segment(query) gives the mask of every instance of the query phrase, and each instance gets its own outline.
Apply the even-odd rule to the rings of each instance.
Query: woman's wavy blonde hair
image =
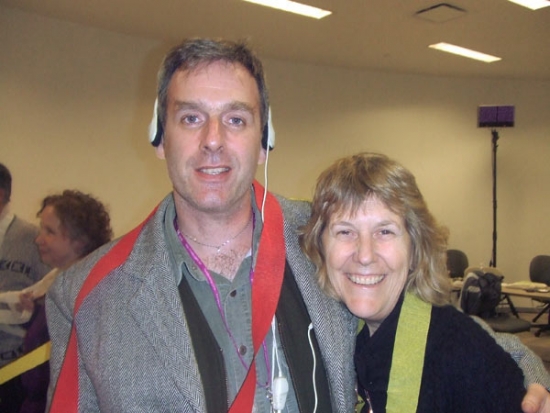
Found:
[[[318,179],[312,205],[312,215],[307,225],[301,229],[300,243],[305,254],[316,265],[318,281],[322,289],[333,298],[338,298],[326,270],[325,255],[322,242],[322,235],[333,214],[344,212],[354,215],[367,198],[374,198],[380,201],[394,213],[403,217],[406,229],[411,239],[412,253],[412,262],[405,289],[415,294],[423,300],[434,305],[443,305],[449,303],[451,286],[446,267],[446,255],[448,231],[445,227],[439,225],[428,209],[427,205],[416,183],[414,175],[400,164],[384,155],[364,152],[340,159],[322,173]]]

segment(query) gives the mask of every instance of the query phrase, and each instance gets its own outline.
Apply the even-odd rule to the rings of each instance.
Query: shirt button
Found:
[[[232,290],[230,293],[231,298],[232,297],[235,297],[237,295],[237,291],[236,290]]]
[[[242,357],[243,356],[245,355],[247,351],[247,347],[243,345],[242,344],[239,348],[239,353]]]

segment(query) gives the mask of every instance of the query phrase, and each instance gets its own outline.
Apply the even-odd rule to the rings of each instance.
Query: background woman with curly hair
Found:
[[[53,267],[64,269],[110,240],[112,236],[109,214],[103,204],[92,196],[75,190],[65,190],[60,194],[50,195],[43,199],[41,208],[37,214],[41,220],[40,227],[40,233],[36,240],[43,262]]]
[[[35,303],[33,313],[24,343],[24,351],[29,352],[43,344],[49,340],[44,307],[42,299],[59,273],[110,240],[114,234],[111,228],[109,215],[104,205],[94,197],[76,190],[66,190],[61,193],[48,196],[43,199],[41,207],[37,215],[40,219],[40,232],[36,239],[42,261],[54,269],[40,281],[22,291],[21,298],[24,307],[31,309]],[[48,384],[49,380],[49,363],[45,363],[21,375],[24,391],[24,400],[19,412],[30,413],[36,413],[45,411]]]

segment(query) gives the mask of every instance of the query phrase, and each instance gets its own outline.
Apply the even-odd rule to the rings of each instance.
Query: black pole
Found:
[[[497,150],[498,145],[497,142],[499,138],[498,131],[494,129],[491,131],[492,135],[492,164],[493,186],[493,233],[492,240],[493,238],[492,256],[490,264],[491,267],[496,267],[497,265],[496,253],[497,249],[497,164],[496,160]]]

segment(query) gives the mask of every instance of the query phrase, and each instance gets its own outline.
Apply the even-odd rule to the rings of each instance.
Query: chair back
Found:
[[[450,278],[461,278],[465,276],[465,270],[468,268],[469,264],[467,256],[463,251],[455,249],[448,249],[447,252],[447,268]]]
[[[532,259],[530,263],[529,272],[530,280],[534,282],[540,282],[545,284],[550,285],[550,255],[537,255]]]

